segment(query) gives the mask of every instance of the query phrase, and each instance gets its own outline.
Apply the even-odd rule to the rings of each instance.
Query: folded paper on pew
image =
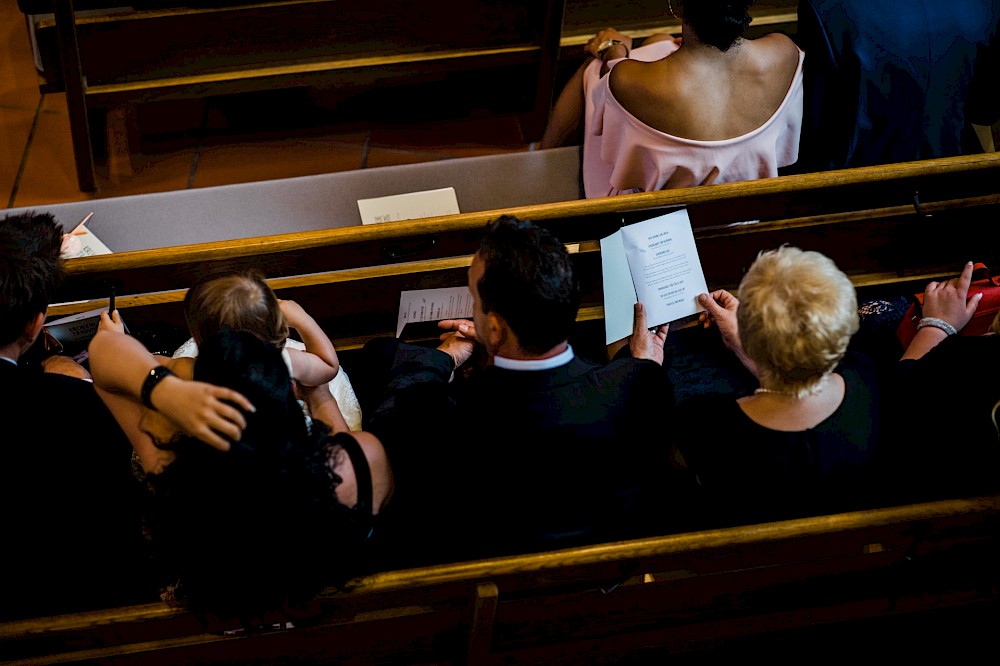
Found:
[[[454,187],[452,187],[367,199],[358,199],[358,206],[363,224],[369,224],[455,214],[460,212]]]
[[[466,286],[406,291],[401,292],[400,306],[397,321],[396,337],[400,337],[404,329],[407,325],[425,322],[436,322],[446,319],[471,319],[473,315],[473,300],[468,288]]]
[[[702,310],[696,299],[698,295],[708,291],[687,210],[681,210],[629,225],[601,240],[601,249],[606,337],[607,344],[626,338],[632,333],[635,302],[641,301],[646,309],[647,323],[650,327],[688,317]]]

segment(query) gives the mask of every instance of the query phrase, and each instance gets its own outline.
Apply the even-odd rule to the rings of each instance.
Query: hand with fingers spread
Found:
[[[151,402],[156,409],[169,419],[183,432],[223,451],[229,450],[232,442],[239,440],[247,423],[243,413],[255,411],[253,405],[241,394],[231,389],[202,382],[171,377],[162,380],[151,395]]]
[[[664,346],[669,329],[669,323],[660,325],[651,330],[647,326],[646,312],[643,304],[637,302],[634,307],[633,333],[628,337],[631,355],[635,358],[651,360],[662,365],[664,358]]]

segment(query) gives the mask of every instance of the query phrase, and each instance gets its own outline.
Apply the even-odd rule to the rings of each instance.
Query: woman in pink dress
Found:
[[[778,168],[796,162],[802,114],[802,52],[788,36],[776,32],[751,41],[743,36],[750,22],[748,10],[753,0],[730,2],[702,0],[678,7],[679,0],[667,7],[682,20],[682,36],[678,40],[667,34],[652,35],[634,50],[631,38],[610,27],[599,32],[587,44],[588,59],[563,90],[554,107],[540,146],[546,148],[577,143],[583,129],[583,179],[587,198],[776,176]]]

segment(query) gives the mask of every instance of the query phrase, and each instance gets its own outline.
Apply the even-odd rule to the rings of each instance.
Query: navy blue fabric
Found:
[[[810,171],[900,162],[981,152],[968,123],[991,124],[1000,118],[1000,104],[995,86],[999,72],[996,38],[1000,16],[1000,0],[803,0],[799,1],[797,39],[806,54],[804,65],[805,100],[800,156],[794,171]]]

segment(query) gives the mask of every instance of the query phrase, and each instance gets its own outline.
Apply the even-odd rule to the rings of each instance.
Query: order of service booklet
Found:
[[[651,327],[685,318],[703,310],[697,303],[697,296],[708,291],[687,210],[683,209],[628,226],[601,240],[601,250],[606,337],[607,344],[626,338],[632,333],[635,302],[642,302],[646,309],[647,324]]]

